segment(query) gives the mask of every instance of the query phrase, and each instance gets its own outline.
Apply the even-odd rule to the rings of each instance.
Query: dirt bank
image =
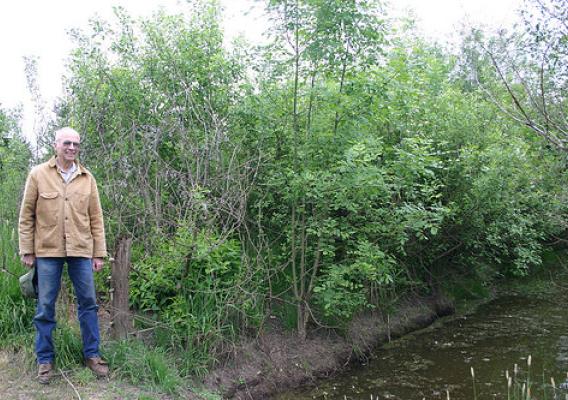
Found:
[[[371,350],[379,345],[404,334],[425,327],[441,316],[450,315],[454,310],[453,305],[446,299],[438,297],[407,299],[392,316],[376,312],[358,316],[351,324],[345,337],[329,331],[319,330],[313,331],[305,341],[301,342],[293,333],[286,332],[273,323],[259,335],[258,339],[242,345],[236,350],[231,362],[211,373],[205,383],[210,389],[223,393],[223,398],[244,399],[264,399],[282,391],[313,383],[319,378],[328,377],[365,357]]]

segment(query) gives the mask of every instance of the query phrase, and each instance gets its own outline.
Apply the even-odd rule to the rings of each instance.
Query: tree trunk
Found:
[[[300,301],[297,305],[297,323],[298,337],[302,342],[306,340],[307,334],[307,327],[309,318],[307,306],[304,301]]]
[[[114,260],[112,263],[111,286],[111,301],[112,305],[111,312],[111,337],[114,339],[126,339],[132,327],[132,324],[129,307],[129,278],[132,238],[123,238],[119,240]]]

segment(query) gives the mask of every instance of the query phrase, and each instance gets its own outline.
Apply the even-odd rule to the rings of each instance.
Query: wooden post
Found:
[[[112,263],[111,284],[111,337],[116,340],[119,339],[126,339],[132,327],[129,305],[129,278],[132,238],[123,238],[119,240],[114,260]]]

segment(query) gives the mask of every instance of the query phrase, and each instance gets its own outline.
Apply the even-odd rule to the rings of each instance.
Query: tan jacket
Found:
[[[55,156],[48,161],[33,168],[28,176],[22,201],[19,218],[19,244],[20,254],[33,254],[37,257],[107,257],[103,218],[96,182],[93,175],[77,162],[77,170],[66,185],[57,169]]]

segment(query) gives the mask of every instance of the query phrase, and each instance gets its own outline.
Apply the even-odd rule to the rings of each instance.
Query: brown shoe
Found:
[[[49,384],[50,381],[52,377],[53,364],[51,363],[47,363],[43,364],[39,364],[38,369],[38,380],[40,384]]]
[[[86,365],[98,378],[107,377],[109,373],[109,370],[107,362],[103,360],[99,357],[94,357],[92,358],[88,358],[86,361]]]

